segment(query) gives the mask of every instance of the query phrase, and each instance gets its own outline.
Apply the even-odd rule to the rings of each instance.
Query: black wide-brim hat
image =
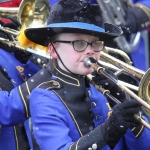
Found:
[[[103,22],[102,14],[101,12],[98,4],[92,4],[83,0],[61,0],[53,6],[50,13],[48,21],[48,25],[46,27],[36,28],[29,28],[25,30],[25,34],[28,39],[33,42],[44,46],[48,46],[49,41],[50,43],[50,38],[60,33],[79,33],[83,34],[92,35],[100,38],[100,40],[104,41],[108,41],[113,39],[121,35],[122,34],[122,30],[118,27],[115,25]]]

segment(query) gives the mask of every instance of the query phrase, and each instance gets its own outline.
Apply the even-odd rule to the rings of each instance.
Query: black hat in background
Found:
[[[122,34],[122,30],[115,25],[107,23],[104,24],[102,16],[102,12],[101,12],[98,4],[92,4],[83,0],[61,0],[53,6],[50,13],[47,26],[46,27],[36,28],[29,28],[25,30],[25,34],[28,39],[33,42],[47,47],[51,37],[59,33],[79,33],[91,35],[99,37],[101,41],[108,41],[113,39],[117,37]]]

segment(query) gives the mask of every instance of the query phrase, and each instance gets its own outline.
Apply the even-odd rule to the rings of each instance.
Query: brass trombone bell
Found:
[[[0,7],[0,17],[5,18],[11,17],[15,18],[23,25],[25,24],[28,28],[32,23],[33,21],[38,20],[42,21],[43,26],[45,26],[47,24],[47,20],[50,10],[50,6],[48,0],[24,0],[20,3],[19,7],[11,8],[4,7]]]

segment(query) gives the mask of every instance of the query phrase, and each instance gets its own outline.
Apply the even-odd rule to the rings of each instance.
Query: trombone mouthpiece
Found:
[[[84,60],[84,66],[88,68],[90,68],[92,63],[91,62],[90,57],[86,57]]]

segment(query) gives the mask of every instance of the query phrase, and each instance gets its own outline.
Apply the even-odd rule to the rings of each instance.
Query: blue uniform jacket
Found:
[[[47,90],[39,88],[37,88],[32,91],[30,99],[30,110],[31,112],[33,129],[35,138],[39,145],[41,149],[42,150],[68,150],[70,145],[77,141],[81,136],[81,132],[73,115],[70,111],[68,107],[66,106],[65,101],[60,95],[56,94],[55,90]],[[86,89],[88,92],[90,96],[91,103],[92,103],[96,104],[92,107],[92,111],[94,112],[94,116],[96,116],[93,120],[95,127],[96,127],[103,123],[109,115],[111,111],[111,109],[105,97],[91,85],[90,86],[90,87]],[[146,127],[139,138],[140,139],[136,139],[132,132],[129,129],[125,135],[116,146],[114,150],[148,150],[150,147],[150,142],[149,144],[150,136],[150,132]],[[106,146],[101,149],[103,150],[110,150],[110,149],[106,144]],[[61,93],[67,94],[67,90]],[[72,90],[76,93],[74,89],[72,85]],[[72,97],[70,97],[71,101]],[[86,123],[85,126],[87,125]],[[90,130],[90,125],[89,128]]]
[[[17,147],[18,149],[17,137],[15,133],[15,126],[13,128],[13,125],[16,125],[19,123],[24,122],[25,127],[26,127],[27,136],[28,136],[30,142],[32,142],[31,141],[28,119],[25,123],[26,116],[25,118],[24,106],[22,100],[21,100],[17,90],[15,89],[9,94],[8,92],[4,91],[0,91],[0,125],[2,125],[1,129],[0,130],[0,150],[18,150]],[[37,72],[40,68],[38,67],[33,63],[29,60],[26,64],[22,64],[14,57],[13,53],[7,52],[2,49],[0,49],[0,66],[2,66],[2,68],[6,70],[11,79],[12,84],[16,87],[23,83],[25,79],[29,78],[30,77]],[[32,147],[32,143],[29,144],[31,144],[31,149]],[[7,127],[10,126],[12,127]]]

